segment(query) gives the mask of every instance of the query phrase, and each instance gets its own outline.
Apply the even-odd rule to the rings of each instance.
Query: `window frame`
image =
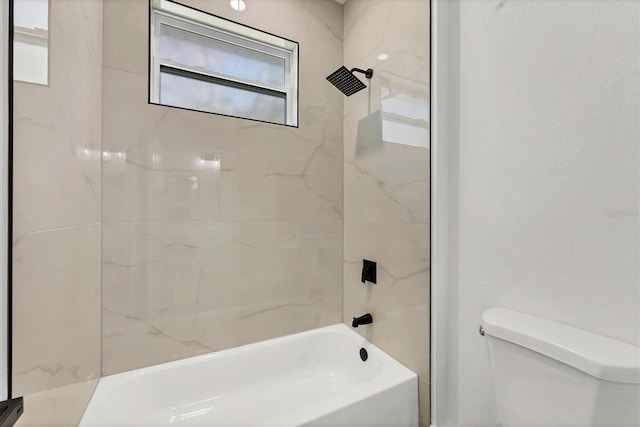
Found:
[[[233,86],[257,93],[269,93],[283,95],[285,102],[285,123],[273,122],[265,122],[275,124],[298,127],[298,43],[206,12],[166,0],[150,0],[149,54],[149,103],[175,108],[185,107],[174,107],[160,103],[160,73],[163,68],[187,77],[191,75],[196,79]],[[196,67],[174,62],[160,56],[160,33],[163,25],[240,47],[276,57],[284,61],[284,86],[274,85],[209,70],[202,67]],[[263,120],[226,114],[213,111],[192,110],[196,111],[263,122]]]

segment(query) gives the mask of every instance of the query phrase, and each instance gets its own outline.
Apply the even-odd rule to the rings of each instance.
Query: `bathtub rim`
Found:
[[[380,359],[382,367],[381,372],[371,379],[357,384],[352,388],[340,391],[326,397],[298,407],[294,407],[288,412],[274,416],[261,422],[266,425],[276,422],[285,426],[301,425],[323,416],[339,411],[366,399],[393,389],[404,387],[414,388],[417,406],[418,375],[378,347],[343,323],[335,324],[305,331],[199,355],[101,377],[93,395],[86,408],[79,425],[81,427],[92,421],[90,417],[94,411],[93,406],[98,405],[121,387],[141,377],[151,375],[156,372],[164,372],[200,364],[223,358],[238,352],[258,351],[262,348],[273,347],[302,338],[325,333],[337,334],[349,337],[357,346],[366,348],[370,355]]]
[[[243,352],[267,346],[272,346],[309,335],[331,332],[349,336],[362,341],[361,347],[365,347],[368,352],[378,356],[396,369],[400,370],[405,369],[411,374],[417,375],[407,367],[374,344],[359,334],[343,323],[337,323],[331,325],[255,342],[232,347],[194,356],[179,359],[145,367],[137,368],[100,377],[100,381],[110,382],[117,378],[137,377],[147,375],[159,371],[164,371],[176,367],[180,367],[194,365],[203,362],[220,358],[236,352]]]

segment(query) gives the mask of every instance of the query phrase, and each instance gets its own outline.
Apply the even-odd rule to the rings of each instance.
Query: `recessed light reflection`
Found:
[[[380,53],[377,57],[378,60],[380,61],[384,61],[388,59],[389,57],[390,56],[386,53]]]
[[[84,150],[83,154],[87,157],[93,158],[94,157],[99,158],[101,154],[104,160],[113,160],[115,159],[126,160],[126,152],[118,152],[104,151]]]
[[[221,161],[219,157],[216,157],[209,159],[201,157],[197,159],[198,168],[201,169],[205,169],[220,170]]]
[[[243,11],[246,9],[246,5],[244,1],[245,0],[230,0],[230,4],[233,9],[237,11]]]

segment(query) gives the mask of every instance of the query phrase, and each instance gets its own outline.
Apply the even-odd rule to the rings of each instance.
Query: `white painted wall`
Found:
[[[482,312],[492,306],[503,306],[555,320],[636,345],[640,344],[639,217],[640,65],[640,1],[534,0],[463,0],[452,5],[448,21],[451,76],[455,81],[446,90],[450,105],[439,125],[448,128],[446,137],[439,135],[436,144],[447,144],[448,156],[439,173],[448,179],[449,230],[447,244],[433,246],[448,251],[448,283],[436,283],[435,302],[443,301],[448,322],[435,335],[448,335],[445,401],[437,404],[436,425],[494,425],[485,343],[477,332]]]

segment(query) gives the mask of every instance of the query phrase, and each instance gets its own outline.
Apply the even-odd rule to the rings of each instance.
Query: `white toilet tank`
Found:
[[[491,308],[483,313],[482,326],[488,348],[498,422],[503,426],[529,427],[533,426],[576,427],[581,426],[634,427],[640,426],[640,347],[530,315],[502,308]]]

